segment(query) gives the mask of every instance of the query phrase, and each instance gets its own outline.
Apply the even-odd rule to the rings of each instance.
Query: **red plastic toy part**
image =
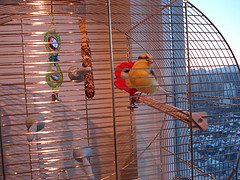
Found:
[[[134,96],[134,95],[137,91],[137,89],[133,88],[129,88],[126,84],[126,82],[124,78],[122,76],[122,71],[125,69],[131,69],[134,64],[134,62],[130,61],[126,62],[123,62],[116,66],[115,71],[115,75],[116,79],[114,81],[114,85],[121,90],[123,90],[129,93],[131,95],[129,96]]]

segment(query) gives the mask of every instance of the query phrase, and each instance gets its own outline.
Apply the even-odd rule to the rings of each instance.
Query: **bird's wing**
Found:
[[[152,69],[150,69],[150,73],[157,81],[157,77],[155,73]]]

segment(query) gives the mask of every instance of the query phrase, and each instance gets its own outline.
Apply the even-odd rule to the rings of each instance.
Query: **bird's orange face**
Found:
[[[149,60],[153,58],[150,54],[143,54],[138,57],[139,61],[140,59],[144,59]]]
[[[144,64],[148,67],[151,67],[149,66],[153,63],[152,58],[153,57],[149,54],[143,54],[138,57],[138,61],[140,61],[141,65],[143,63]]]
[[[138,68],[144,68],[142,69],[146,68],[150,68],[150,67],[153,62],[154,61],[143,59],[139,60],[138,60],[133,67],[133,69],[137,67]]]

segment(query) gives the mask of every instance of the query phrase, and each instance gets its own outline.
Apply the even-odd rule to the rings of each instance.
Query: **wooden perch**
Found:
[[[184,111],[181,109],[174,106],[172,106],[168,104],[160,103],[155,100],[148,97],[140,96],[137,100],[138,103],[143,103],[151,107],[169,115],[189,125],[192,123],[193,129],[194,130],[207,130],[208,126],[208,123],[206,117],[207,117],[207,113],[205,112],[193,112],[190,118],[190,112]]]

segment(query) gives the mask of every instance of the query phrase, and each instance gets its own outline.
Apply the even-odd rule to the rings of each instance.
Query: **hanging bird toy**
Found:
[[[49,53],[49,64],[47,69],[46,80],[47,83],[54,91],[52,95],[52,101],[60,101],[60,99],[58,93],[56,93],[56,91],[63,81],[63,74],[60,67],[59,62],[58,54],[60,50],[61,46],[61,39],[59,35],[56,31],[54,27],[54,18],[52,13],[52,9],[51,8],[51,13],[52,21],[47,32],[45,33],[44,38],[45,45],[46,49]]]

